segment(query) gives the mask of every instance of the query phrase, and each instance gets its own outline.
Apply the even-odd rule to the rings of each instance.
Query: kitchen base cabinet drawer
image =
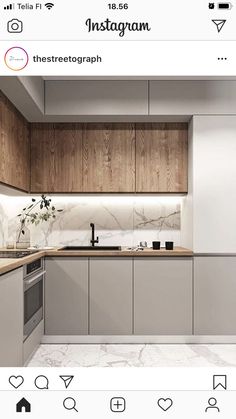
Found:
[[[55,257],[53,258],[46,258],[45,302],[45,335],[88,335],[88,258],[82,257]]]
[[[195,257],[194,264],[194,334],[199,335],[236,335],[236,257],[212,256],[206,256],[202,257]]]
[[[132,265],[133,263],[132,258],[111,257],[109,258],[103,257],[97,258],[95,257],[90,259],[90,335],[128,335],[132,334]]]
[[[134,261],[134,333],[137,335],[192,335],[192,258],[166,258],[140,258]]]

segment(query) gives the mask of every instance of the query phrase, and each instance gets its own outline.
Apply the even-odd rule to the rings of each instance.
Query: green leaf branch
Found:
[[[36,226],[42,222],[46,222],[51,219],[55,219],[58,213],[62,212],[62,209],[56,209],[54,205],[52,205],[52,200],[48,198],[44,194],[37,200],[33,197],[30,205],[22,209],[21,213],[17,215],[20,219],[20,228],[17,240],[19,243],[21,235],[25,235],[25,229],[28,224],[32,224]]]

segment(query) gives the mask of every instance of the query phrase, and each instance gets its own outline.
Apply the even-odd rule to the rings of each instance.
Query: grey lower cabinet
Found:
[[[194,258],[194,334],[199,335],[236,335],[236,257],[230,256],[200,256]]]
[[[180,257],[176,258],[152,258],[142,257],[134,260],[134,333],[138,335],[192,335],[192,258],[184,258]]]
[[[23,366],[23,268],[20,268],[0,276],[0,334],[1,338],[0,349],[0,367],[19,367]]]
[[[133,262],[132,258],[126,257],[94,257],[90,259],[90,335],[132,335],[132,316],[133,312],[132,289],[133,274],[132,271]]]
[[[84,257],[50,257],[46,259],[45,303],[45,335],[88,335],[88,258]]]
[[[94,257],[89,258],[83,257],[46,257],[45,306],[45,335],[92,335],[96,336],[115,335],[192,335],[192,258],[144,257]]]

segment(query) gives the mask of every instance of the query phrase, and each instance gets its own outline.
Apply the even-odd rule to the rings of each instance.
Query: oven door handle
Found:
[[[29,285],[36,281],[36,280],[42,276],[47,272],[45,270],[39,273],[39,274],[35,276],[31,279],[27,280],[24,280],[24,283],[27,285]]]

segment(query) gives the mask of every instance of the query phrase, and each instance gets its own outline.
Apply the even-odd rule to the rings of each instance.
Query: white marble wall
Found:
[[[111,245],[134,246],[141,241],[147,241],[150,246],[153,240],[161,240],[163,245],[165,240],[173,240],[176,245],[180,245],[181,221],[181,207],[182,197],[134,196],[53,196],[52,200],[57,209],[63,209],[63,213],[58,213],[57,218],[49,223],[43,223],[36,227],[30,225],[31,244],[40,246],[77,245],[88,245],[91,235],[90,222],[94,222],[96,226],[96,232],[99,237],[101,245]],[[5,245],[7,241],[16,241],[17,232],[19,228],[19,221],[17,215],[24,207],[30,203],[31,197],[27,196],[10,196],[0,195],[0,245]]]

